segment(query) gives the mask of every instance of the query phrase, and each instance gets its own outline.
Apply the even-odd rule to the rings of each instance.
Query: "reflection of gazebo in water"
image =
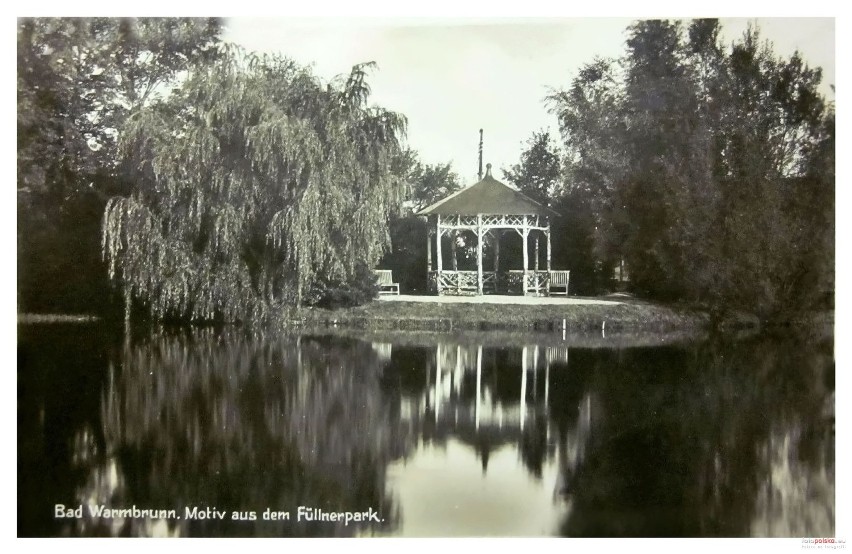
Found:
[[[487,469],[489,455],[507,445],[516,445],[527,463],[540,466],[544,458],[552,455],[555,446],[560,467],[564,474],[572,474],[583,460],[593,427],[592,399],[589,393],[582,395],[574,424],[568,428],[559,428],[551,412],[551,369],[563,374],[568,370],[569,351],[567,346],[490,346],[440,343],[430,353],[418,352],[416,358],[422,380],[415,387],[410,380],[399,402],[399,416],[418,437],[441,443],[454,438],[473,448],[481,458],[483,470]],[[411,359],[401,355],[405,348],[382,343],[373,343],[374,350],[385,355],[387,362],[393,365],[394,351],[399,349],[398,368],[410,377],[412,373]],[[557,411],[562,411],[565,398],[556,396]]]
[[[550,215],[558,215],[552,210],[493,178],[489,163],[485,177],[477,183],[459,191],[420,211],[417,215],[426,216],[429,223],[434,222],[429,228],[427,254],[427,267],[430,291],[440,294],[476,294],[515,293],[527,295],[549,294],[552,285],[559,284],[567,288],[567,272],[562,272],[566,278],[564,283],[551,282],[551,246]],[[446,235],[455,241],[455,234],[469,231],[476,236],[476,251],[477,269],[464,271],[456,269],[457,260],[453,247],[452,269],[443,269],[442,237]],[[506,231],[514,231],[521,237],[523,248],[522,267],[505,271],[500,269],[500,241]],[[483,247],[488,237],[492,241],[493,271],[486,271],[483,266]],[[546,270],[540,270],[539,238],[543,235],[546,240]],[[534,264],[530,269],[530,236],[534,237]],[[432,255],[434,242],[437,265],[433,268]]]

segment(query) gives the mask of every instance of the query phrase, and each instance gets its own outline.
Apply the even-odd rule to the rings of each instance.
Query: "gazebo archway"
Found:
[[[504,294],[547,295],[550,289],[551,259],[551,238],[550,217],[557,213],[494,178],[491,173],[491,164],[487,164],[486,175],[481,181],[451,195],[420,211],[418,215],[425,216],[430,224],[427,239],[427,271],[430,291],[443,295],[447,294],[460,295]],[[472,231],[476,239],[476,271],[445,269],[443,261],[442,237],[461,231]],[[522,263],[520,268],[502,268],[500,262],[501,237],[508,233],[517,233],[522,241]],[[544,235],[545,240],[546,258],[544,271],[539,268],[540,253],[536,247],[534,263],[530,265],[530,234]],[[493,244],[493,269],[486,270],[483,262],[484,246],[487,240]]]

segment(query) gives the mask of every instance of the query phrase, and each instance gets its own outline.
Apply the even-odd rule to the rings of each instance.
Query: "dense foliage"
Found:
[[[325,308],[333,309],[358,306],[367,303],[376,297],[379,291],[376,274],[365,262],[358,262],[352,275],[348,276],[330,277],[320,274],[313,282],[306,298],[306,303]]]
[[[520,162],[514,165],[508,170],[504,170],[504,175],[507,180],[532,199],[546,205],[560,192],[559,188],[562,182],[562,174],[560,153],[553,143],[549,132],[541,131],[534,133],[527,142],[527,148],[522,152]]]
[[[406,121],[401,115],[368,105],[367,64],[354,67],[350,75],[325,85],[306,68],[284,58],[250,56],[226,47],[217,61],[194,68],[168,99],[138,112],[126,125],[121,143],[122,154],[132,164],[133,194],[112,199],[107,206],[104,221],[103,247],[111,278],[120,282],[126,294],[142,301],[155,318],[246,320],[261,318],[280,308],[303,305],[308,290],[318,282],[345,282],[356,277],[360,265],[374,266],[388,245],[387,220],[397,209],[405,185],[392,169]]]
[[[18,20],[17,130],[18,296],[20,311],[102,311],[122,299],[128,317],[133,307],[161,320],[254,319],[302,304],[343,305],[365,301],[374,289],[367,268],[387,266],[408,291],[425,286],[425,225],[411,214],[461,188],[450,164],[425,165],[399,143],[406,127],[404,116],[369,105],[368,64],[356,66],[349,75],[324,84],[305,67],[284,58],[250,56],[220,43],[221,23],[214,19],[43,18]],[[784,317],[785,312],[831,305],[834,284],[834,106],[818,92],[822,75],[797,54],[780,59],[754,28],[729,45],[722,44],[718,20],[639,21],[628,28],[625,55],[619,59],[595,59],[581,68],[568,88],[553,91],[546,101],[560,123],[561,145],[545,131],[533,133],[518,163],[505,172],[506,180],[563,215],[554,222],[553,267],[571,269],[574,292],[590,294],[611,288],[614,266],[627,268],[633,290],[650,298],[691,301],[722,310],[747,310],[765,318]],[[453,261],[468,251],[465,234],[444,238]]]
[[[410,206],[415,213],[437,202],[462,188],[459,177],[453,170],[451,163],[441,164],[424,164],[419,161],[415,160],[407,176],[409,184]]]
[[[717,20],[695,20],[688,24],[666,21],[641,21],[629,26],[626,55],[620,60],[597,59],[582,68],[569,88],[552,93],[548,102],[559,120],[566,153],[564,197],[586,211],[594,222],[594,256],[604,270],[625,259],[636,291],[655,298],[696,301],[728,309],[746,309],[768,319],[786,311],[817,306],[833,288],[834,187],[833,150],[834,125],[833,108],[818,92],[822,71],[808,67],[797,53],[787,59],[778,58],[753,28],[728,48],[722,46]]]
[[[594,295],[608,286],[608,278],[600,263],[596,263],[595,240],[595,218],[588,197],[581,189],[566,182],[565,175],[564,152],[546,130],[533,133],[521,155],[519,163],[504,171],[506,180],[532,199],[550,207],[559,215],[551,218],[552,235],[554,239],[552,254],[552,268],[557,269],[571,269],[571,294]],[[509,242],[504,250],[510,253],[513,245],[519,250],[516,243]],[[513,253],[518,257],[522,256],[521,251]]]
[[[414,214],[461,189],[462,185],[458,175],[453,169],[451,163],[441,164],[430,164],[422,163],[413,152],[407,151],[396,169],[405,180],[408,186],[403,209],[399,215],[390,220],[389,225],[392,246],[381,262],[381,268],[393,270],[394,279],[399,282],[402,291],[422,293],[426,291],[427,279],[426,265],[427,261],[427,238],[428,228],[424,218]],[[446,246],[455,256],[463,253],[465,236],[454,235],[445,239]]]
[[[214,56],[221,25],[216,19],[155,18],[143,19],[87,18],[19,19],[17,43],[17,184],[19,309],[30,311],[79,311],[102,310],[108,305],[108,281],[100,253],[100,225],[107,198],[126,189],[127,183],[117,155],[117,137],[128,116],[154,100],[181,73],[194,64]]]

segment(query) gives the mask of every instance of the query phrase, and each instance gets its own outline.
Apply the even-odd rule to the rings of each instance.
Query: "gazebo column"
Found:
[[[494,272],[495,292],[498,293],[500,292],[499,286],[500,280],[499,269],[500,247],[500,239],[502,235],[502,231],[495,228],[493,232],[494,240]]]
[[[523,295],[527,295],[528,273],[528,240],[529,232],[526,215],[523,216],[522,234],[521,234],[523,241],[523,274],[522,291]]]
[[[483,295],[483,258],[482,245],[483,239],[482,218],[482,214],[477,214],[477,291],[478,295]]]
[[[539,270],[540,263],[539,259],[540,257],[539,251],[540,253],[539,246],[539,238],[540,238],[539,234],[536,234],[535,239],[535,257],[534,268],[537,273]]]
[[[432,246],[431,244],[434,233],[430,227],[427,232],[427,276],[428,278],[428,273],[432,271]]]
[[[494,239],[494,268],[495,274],[499,272],[500,246],[500,240],[502,235],[502,231],[495,229],[493,233]]]
[[[545,231],[546,237],[546,247],[547,251],[546,266],[548,272],[552,271],[551,262],[552,257],[551,236],[549,223]]]
[[[437,237],[436,246],[437,268],[436,281],[436,291],[439,296],[441,293],[441,284],[442,262],[442,237],[441,218],[440,214],[436,214],[436,233]]]
[[[458,271],[457,248],[457,230],[449,230],[448,234],[449,238],[450,236],[452,261],[452,269],[455,273]],[[456,214],[455,218],[456,220],[454,229],[458,229],[460,222],[460,216]],[[459,285],[457,281],[457,288],[459,288]]]

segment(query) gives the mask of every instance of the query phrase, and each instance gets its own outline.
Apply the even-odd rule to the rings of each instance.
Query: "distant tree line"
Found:
[[[597,58],[580,69],[569,87],[551,93],[546,102],[558,119],[562,141],[557,146],[546,132],[534,133],[519,163],[506,172],[506,178],[534,198],[542,200],[564,215],[554,239],[554,263],[567,263],[579,292],[596,293],[612,286],[613,269],[624,261],[633,291],[649,298],[695,302],[720,311],[744,310],[770,320],[798,310],[829,307],[834,299],[834,107],[818,92],[822,70],[809,67],[797,53],[786,59],[777,57],[755,27],[728,46],[722,45],[718,20],[702,19],[684,23],[677,21],[638,21],[629,27],[625,55],[618,60]]]

